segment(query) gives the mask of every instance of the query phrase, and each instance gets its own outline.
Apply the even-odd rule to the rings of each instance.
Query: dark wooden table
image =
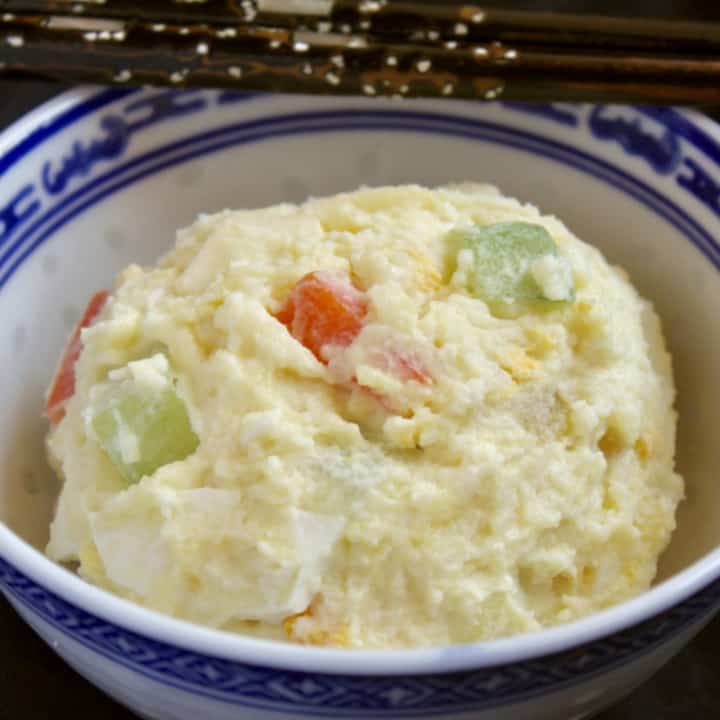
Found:
[[[56,715],[76,719],[131,720],[132,714],[106,697],[69,668],[22,623],[7,603],[0,597],[0,720],[46,720]],[[599,716],[597,720],[710,720],[720,717],[720,617],[654,678],[613,708]],[[55,86],[21,84],[0,81],[0,129],[27,110],[58,92]],[[720,4],[714,0],[651,0],[631,5],[634,12],[643,4],[655,13],[661,4],[665,13],[675,13],[690,17],[720,20]],[[630,5],[626,0],[606,0],[605,3],[586,3],[593,7],[602,6],[609,12],[621,12]],[[555,9],[577,9],[578,0],[558,0],[552,4]],[[531,7],[544,3],[522,0],[515,5]]]

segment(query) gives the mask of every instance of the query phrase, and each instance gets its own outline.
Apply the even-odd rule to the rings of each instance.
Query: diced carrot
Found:
[[[56,424],[64,417],[67,401],[73,396],[75,389],[75,366],[82,350],[81,330],[91,324],[101,312],[109,296],[108,291],[102,291],[95,294],[90,301],[81,319],[75,327],[64,352],[59,367],[48,394],[44,413],[51,423]]]
[[[404,381],[415,381],[426,385],[432,381],[432,377],[422,360],[418,356],[414,354],[398,350],[383,353],[382,361],[378,364],[386,371]]]
[[[329,361],[328,347],[345,347],[351,344],[362,329],[368,306],[367,296],[350,282],[348,278],[325,272],[318,271],[306,275],[297,282],[286,302],[275,317],[286,326],[293,337],[312,351],[319,360],[325,363]],[[411,381],[427,384],[432,382],[432,377],[422,360],[416,354],[404,350],[392,343],[392,347],[376,348],[371,352],[369,360],[372,365],[406,382]],[[353,377],[347,387],[358,387],[375,399],[388,412],[395,412],[391,401],[369,388],[361,386]]]
[[[306,275],[298,281],[286,303],[276,316],[279,321],[286,325],[291,334],[300,342],[313,352],[318,359],[325,363],[329,360],[327,348],[331,346],[348,346],[362,329],[363,319],[367,312],[368,302],[365,294],[351,283],[349,279],[327,272],[318,271]]]
[[[286,301],[286,303],[277,314],[276,318],[292,332],[292,326],[295,313],[295,305],[292,296]]]

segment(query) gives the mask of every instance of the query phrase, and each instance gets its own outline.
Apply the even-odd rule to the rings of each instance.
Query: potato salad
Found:
[[[179,230],[175,247],[153,267],[128,266],[111,290],[95,295],[69,343],[47,397],[49,459],[64,481],[46,551],[53,560],[73,565],[86,580],[146,607],[207,626],[304,644],[353,648],[419,647],[474,642],[532,631],[572,620],[630,598],[651,586],[659,556],[670,540],[684,483],[674,470],[675,414],[671,366],[657,315],[622,272],[560,222],[485,185],[461,183],[433,189],[416,186],[381,187],[266,208],[201,215],[191,227]]]

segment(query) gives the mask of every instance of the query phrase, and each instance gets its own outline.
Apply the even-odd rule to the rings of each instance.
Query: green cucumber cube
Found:
[[[505,314],[536,309],[549,309],[574,301],[574,289],[570,268],[566,260],[559,255],[556,244],[545,228],[536,224],[521,222],[509,222],[483,226],[476,226],[465,233],[465,245],[473,251],[473,266],[468,278],[470,291],[483,300],[495,311]]]
[[[126,482],[135,483],[167,464],[185,459],[197,449],[199,441],[192,427],[185,404],[177,393],[169,376],[164,383],[144,383],[135,379],[131,373],[121,373],[119,378],[116,370],[115,377],[95,389],[89,420],[92,433]]]

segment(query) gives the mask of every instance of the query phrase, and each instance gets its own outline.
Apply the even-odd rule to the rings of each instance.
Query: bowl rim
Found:
[[[551,628],[488,641],[430,648],[373,650],[317,648],[252,637],[202,626],[150,610],[93,585],[52,561],[17,535],[0,519],[0,556],[35,583],[70,603],[115,626],[187,651],[246,664],[286,670],[338,675],[377,676],[436,674],[478,670],[525,661],[574,649],[617,633],[660,614],[704,589],[720,576],[720,546],[678,573],[636,597],[583,618]],[[63,92],[18,119],[0,133],[0,158],[17,145],[32,139],[34,133],[39,133],[36,144],[42,144],[51,122],[103,91],[94,86],[83,86]],[[720,125],[695,110],[675,108],[674,112],[710,137],[720,153]]]

